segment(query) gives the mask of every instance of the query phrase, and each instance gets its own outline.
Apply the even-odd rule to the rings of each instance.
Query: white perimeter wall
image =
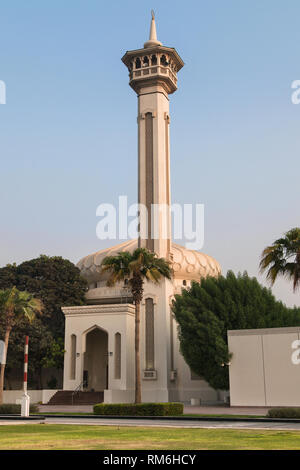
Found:
[[[30,397],[31,401],[31,403],[38,403],[47,404],[51,397],[55,394],[57,390],[28,390],[27,393]],[[16,404],[16,400],[22,399],[21,398],[24,393],[23,390],[5,390],[3,393],[3,403],[6,404]]]
[[[234,330],[228,331],[228,341],[229,351],[233,354],[229,368],[230,384],[230,398],[231,406],[300,406],[300,365],[293,364],[292,355],[295,350],[292,346],[293,341],[300,339],[300,327],[292,328],[277,328],[250,330]]]

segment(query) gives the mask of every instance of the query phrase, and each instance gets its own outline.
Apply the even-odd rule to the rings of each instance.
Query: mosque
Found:
[[[141,214],[140,225],[147,228],[140,237],[89,255],[79,261],[78,266],[88,282],[87,306],[62,307],[66,322],[65,335],[64,391],[79,390],[101,392],[105,403],[134,402],[135,374],[134,347],[135,309],[126,284],[107,288],[106,277],[101,272],[101,263],[105,257],[123,251],[132,251],[139,246],[145,247],[170,261],[173,269],[173,280],[163,279],[158,285],[148,282],[144,284],[144,295],[141,310],[141,335],[140,339],[142,390],[142,402],[188,401],[195,397],[204,402],[216,402],[220,396],[202,378],[192,373],[180,353],[177,326],[170,307],[173,297],[194,280],[198,281],[207,276],[218,276],[221,271],[217,261],[204,253],[188,249],[172,242],[171,236],[163,236],[164,230],[171,228],[170,209],[158,218],[158,236],[152,239],[151,214],[152,204],[162,204],[169,208],[171,203],[170,188],[170,146],[169,129],[170,125],[169,96],[177,90],[177,74],[185,64],[174,48],[164,46],[157,39],[155,19],[152,13],[149,39],[142,48],[126,52],[122,59],[129,73],[129,84],[138,97],[138,201],[149,209],[146,215]]]

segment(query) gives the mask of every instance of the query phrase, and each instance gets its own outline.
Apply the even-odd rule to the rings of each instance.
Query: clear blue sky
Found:
[[[120,59],[126,50],[142,47],[148,36],[151,7],[156,11],[158,37],[167,46],[176,47],[186,64],[179,74],[179,89],[171,98],[171,174],[173,203],[205,203],[205,243],[203,251],[217,258],[223,270],[248,271],[250,275],[258,275],[259,256],[263,248],[294,226],[299,226],[299,202],[300,106],[291,104],[291,82],[300,78],[300,4],[298,0],[235,0],[219,1],[140,0],[127,1],[71,0],[67,1],[12,0],[0,2],[0,78],[7,84],[7,105],[0,105],[1,207],[1,240],[0,265],[26,260],[42,254],[60,255],[77,262],[81,257],[111,244],[96,239],[96,207],[102,202],[117,202],[118,195],[127,194],[131,203],[136,200],[137,168],[136,97],[128,85],[128,73]],[[299,304],[299,294],[293,296],[290,284],[280,281],[272,291],[288,305]]]

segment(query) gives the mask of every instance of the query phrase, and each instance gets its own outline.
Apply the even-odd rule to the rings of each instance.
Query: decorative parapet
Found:
[[[63,307],[61,308],[65,316],[88,315],[103,315],[124,314],[135,315],[135,306],[132,304],[106,304],[104,305],[92,305]]]
[[[120,287],[109,287],[105,286],[103,287],[99,287],[91,289],[86,293],[86,297],[88,301],[91,301],[101,299],[110,298],[123,299],[123,303],[127,303],[126,299],[131,299],[132,295],[129,289],[125,289],[124,287],[118,288]]]

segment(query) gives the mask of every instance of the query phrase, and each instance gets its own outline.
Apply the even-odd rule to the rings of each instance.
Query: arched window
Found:
[[[120,379],[121,377],[121,335],[120,333],[116,333],[115,336],[115,352],[114,371],[114,378],[116,379]]]
[[[151,65],[157,65],[157,56],[156,55],[152,55],[151,58]]]
[[[166,66],[170,65],[169,64],[165,55],[162,55],[160,61],[161,65]]]
[[[155,366],[154,361],[154,309],[154,303],[152,298],[147,298],[145,301],[145,343],[146,349],[145,354],[146,364],[146,370],[154,370]]]
[[[75,380],[76,376],[76,335],[72,334],[71,337],[71,342],[70,361],[70,378],[71,380]]]
[[[141,62],[140,58],[137,58],[136,61],[136,69],[140,69],[141,67]]]
[[[146,55],[143,59],[143,67],[148,67],[149,65],[149,59]]]
[[[202,377],[198,375],[190,369],[191,379],[192,380],[203,380],[203,378]]]

